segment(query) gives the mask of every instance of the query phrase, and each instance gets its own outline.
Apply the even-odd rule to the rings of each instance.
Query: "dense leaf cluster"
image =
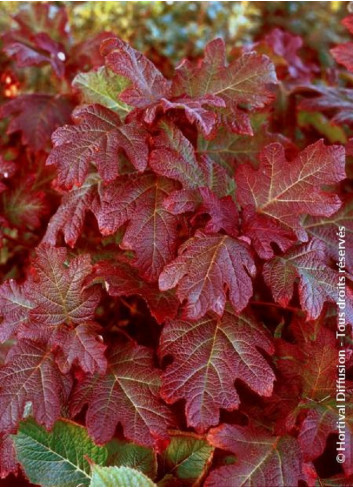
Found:
[[[348,70],[319,76],[318,58],[304,64],[300,56],[301,38],[277,28],[251,47],[236,51],[228,61],[223,40],[212,40],[198,61],[182,60],[169,79],[143,54],[109,32],[76,45],[70,36],[64,8],[53,12],[42,2],[15,18],[19,28],[3,34],[8,84],[17,87],[0,107],[3,132],[0,148],[0,181],[1,263],[0,476],[22,469],[32,484],[66,486],[169,486],[173,485],[244,486],[349,485],[353,476],[352,344],[353,305],[352,164],[353,147],[351,110],[353,106],[351,43],[335,46],[331,55]],[[346,417],[346,461],[338,466],[332,449],[337,439],[339,415],[335,405],[338,347],[345,349],[347,382]],[[337,261],[342,265],[337,230],[345,240],[346,339],[337,345]],[[57,89],[28,94],[21,80],[21,68],[42,71]],[[352,31],[352,17],[343,22]]]

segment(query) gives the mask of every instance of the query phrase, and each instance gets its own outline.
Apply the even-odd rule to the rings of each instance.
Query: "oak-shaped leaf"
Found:
[[[188,95],[194,97],[200,97],[208,94],[215,95],[222,98],[232,114],[233,107],[244,106],[249,109],[255,109],[262,108],[274,98],[271,87],[277,81],[274,67],[271,61],[265,56],[259,55],[253,52],[244,54],[227,65],[226,61],[225,46],[223,39],[212,40],[206,47],[204,57],[201,63],[195,63],[185,60],[177,67],[175,77],[173,81],[173,95]]]
[[[122,124],[118,114],[98,104],[76,108],[72,115],[75,125],[67,125],[56,130],[52,136],[54,147],[47,160],[47,165],[55,165],[58,171],[58,184],[65,188],[70,188],[75,185],[82,185],[88,173],[90,164],[94,164],[103,180],[111,181],[119,175],[120,151],[124,151],[131,162],[138,171],[142,171],[146,168],[148,151],[146,140],[147,134],[141,125],[135,122],[128,124]]]
[[[49,142],[51,135],[55,129],[69,122],[71,113],[74,107],[72,102],[66,95],[52,95],[36,93],[32,94],[23,94],[3,104],[0,109],[0,113],[2,117],[10,117],[10,122],[7,131],[10,134],[20,131],[22,135],[22,143],[35,151],[45,149]]]
[[[18,424],[23,418],[27,404],[31,403],[34,417],[38,423],[43,425],[50,430],[60,415],[61,403],[65,401],[66,392],[64,386],[64,380],[55,362],[54,356],[47,347],[29,340],[20,340],[9,352],[5,366],[0,369],[0,433],[12,433],[16,431]]]
[[[202,202],[197,211],[193,217],[191,222],[196,222],[197,217],[205,214],[209,215],[209,219],[204,227],[204,231],[208,234],[216,233],[220,231],[223,231],[230,236],[237,237],[239,233],[239,213],[236,205],[230,195],[218,198],[208,187],[198,189],[202,198]]]
[[[324,142],[321,140],[305,148],[290,164],[286,159],[283,146],[276,142],[265,147],[260,157],[260,165],[257,171],[248,165],[239,166],[236,173],[236,181],[238,188],[237,196],[240,204],[245,207],[251,206],[259,213],[275,220],[288,234],[288,229],[294,231],[300,240],[307,240],[307,234],[300,224],[299,217],[304,214],[310,214],[316,216],[329,216],[335,213],[341,206],[341,201],[336,193],[322,189],[323,187],[337,183],[345,178],[345,155],[344,148],[340,146],[325,146]]]
[[[298,389],[292,409],[280,420],[286,432],[295,428],[298,432],[298,440],[305,462],[314,460],[324,452],[328,436],[332,433],[337,432],[340,411],[336,405],[336,389],[338,352],[334,332],[324,326],[324,318],[320,317],[316,321],[306,322],[301,319],[297,319],[290,325],[291,333],[295,340],[295,344],[289,343],[283,340],[278,341],[276,353],[279,376],[286,385],[296,385]],[[338,383],[337,388],[341,387],[343,383]],[[349,402],[347,402],[347,415],[349,407]]]
[[[50,340],[50,342],[61,348],[60,351],[56,354],[55,358],[60,370],[64,373],[68,373],[75,362],[79,364],[84,371],[93,374],[96,372],[105,373],[107,366],[107,361],[104,353],[107,348],[100,339],[101,327],[96,323],[94,321],[81,323],[73,329],[63,327],[59,328]]]
[[[253,292],[251,277],[255,275],[256,269],[253,258],[248,246],[244,241],[225,235],[207,235],[198,230],[195,236],[187,241],[179,248],[178,257],[165,267],[159,278],[159,288],[164,291],[177,287],[177,296],[181,302],[186,301],[184,312],[184,317],[188,319],[199,319],[208,311],[213,311],[220,316],[224,313],[227,295],[234,308],[238,312],[245,308]]]
[[[127,179],[123,177],[105,188],[101,196],[101,207],[95,210],[100,230],[103,235],[114,234],[123,224],[128,223],[120,248],[134,251],[136,256],[134,264],[141,272],[143,277],[150,281],[156,281],[164,266],[172,260],[176,254],[178,233],[179,217],[173,215],[165,209],[163,202],[178,186],[171,180],[153,175],[147,172],[143,175],[131,176]]]
[[[101,46],[101,51],[105,58],[106,66],[114,72],[124,77],[129,80],[130,84],[120,95],[120,99],[129,105],[139,108],[144,108],[154,104],[164,97],[168,98],[171,84],[161,73],[150,60],[146,58],[143,54],[137,51],[120,39],[116,38],[110,38],[103,42]]]
[[[325,248],[322,242],[312,239],[309,243],[295,247],[290,250],[283,256],[277,256],[265,264],[263,270],[263,275],[266,283],[270,288],[276,302],[286,307],[293,296],[295,283],[299,278],[299,296],[301,307],[307,314],[307,320],[315,319],[319,316],[326,301],[336,303],[337,299],[337,285],[338,283],[337,272],[327,266]],[[353,319],[353,293],[347,286],[346,297],[346,311],[347,321],[352,323]]]
[[[276,487],[297,486],[302,474],[300,449],[296,439],[290,436],[274,436],[261,428],[256,428],[252,426],[221,425],[210,431],[208,438],[209,442],[216,447],[236,454],[236,463],[221,467],[212,471],[206,481],[206,486],[221,487],[241,487],[245,486],[254,487]]]
[[[186,414],[188,425],[201,432],[219,423],[220,409],[235,410],[239,405],[240,401],[234,386],[235,379],[240,379],[258,394],[266,396],[271,395],[275,377],[271,368],[258,350],[259,347],[271,355],[274,350],[266,330],[249,314],[236,314],[229,305],[221,318],[210,314],[195,322],[185,321],[176,319],[167,322],[163,330],[160,342],[160,352],[162,356],[171,355],[173,360],[163,375],[161,395],[169,404],[181,399],[186,399]]]
[[[56,245],[59,234],[62,233],[65,241],[70,247],[74,247],[76,242],[82,231],[86,214],[92,207],[94,200],[97,196],[98,190],[99,177],[91,173],[80,187],[74,187],[63,194],[61,202],[56,212],[49,221],[46,232],[41,243],[47,243],[54,246]]]
[[[133,267],[127,262],[121,260],[117,257],[113,263],[107,262],[98,262],[94,267],[94,281],[99,281],[103,283],[109,295],[113,297],[128,297],[136,295],[140,296],[147,304],[152,315],[160,325],[167,319],[171,319],[175,317],[179,306],[179,302],[174,293],[170,291],[162,292],[159,289],[157,283],[146,282],[139,274],[137,269]]]
[[[104,376],[88,376],[75,387],[71,401],[71,411],[74,416],[87,404],[86,424],[90,435],[97,443],[102,444],[108,442],[113,436],[117,425],[119,421],[123,427],[125,437],[141,445],[152,446],[168,439],[167,428],[173,421],[168,409],[159,398],[160,380],[160,371],[153,366],[153,359],[152,352],[147,348],[130,343],[113,345],[107,350],[108,370]]]
[[[69,326],[81,324],[94,318],[94,311],[98,304],[100,296],[99,291],[95,288],[87,289],[84,285],[85,280],[92,271],[89,255],[80,255],[69,261],[68,253],[66,248],[57,248],[47,245],[42,245],[36,249],[36,257],[33,263],[34,271],[34,280],[29,291],[29,296],[36,306],[31,312],[31,320],[53,327],[65,324]]]
[[[200,134],[198,138],[198,154],[206,156],[213,159],[218,165],[228,170],[229,174],[234,174],[234,170],[236,165],[244,163],[250,164],[257,169],[259,162],[259,155],[264,147],[269,144],[275,142],[279,142],[284,145],[286,149],[297,151],[292,142],[281,134],[269,132],[268,122],[263,113],[251,115],[251,124],[253,128],[254,135],[242,134],[236,134],[228,131],[226,127],[220,127],[215,138],[209,141]]]
[[[31,309],[25,320],[21,318],[21,326],[18,331],[18,336],[23,339],[29,339],[45,342],[51,347],[58,349],[56,360],[63,373],[67,373],[74,362],[78,363],[84,371],[94,373],[95,371],[104,372],[107,364],[104,354],[105,347],[98,338],[100,331],[98,324],[94,323],[94,313],[100,298],[100,291],[94,287],[89,288],[85,287],[85,281],[92,271],[89,255],[81,255],[69,261],[66,248],[56,248],[46,245],[42,245],[36,249],[37,255],[33,263],[33,278],[26,283],[26,298],[31,305]],[[22,307],[18,314],[26,314]]]

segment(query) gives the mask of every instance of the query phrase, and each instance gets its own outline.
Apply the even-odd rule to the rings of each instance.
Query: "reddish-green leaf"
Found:
[[[114,112],[102,106],[97,104],[77,108],[73,114],[75,125],[59,128],[52,136],[54,147],[47,161],[47,165],[55,165],[58,170],[58,183],[65,188],[70,188],[74,185],[82,185],[88,173],[90,164],[95,165],[104,181],[111,181],[119,175],[119,165],[121,158],[120,151],[124,151],[136,169],[142,171],[146,168],[148,152],[146,142],[147,133],[138,123],[122,124],[118,115]]]
[[[308,313],[308,319],[314,319],[319,316],[326,301],[336,303],[337,299],[337,287],[338,281],[337,272],[327,266],[325,262],[325,249],[322,243],[316,240],[312,240],[307,244],[292,249],[283,256],[279,256],[274,258],[265,264],[263,271],[265,281],[271,289],[274,299],[283,306],[287,306],[293,295],[295,281],[299,278],[299,296],[302,309]],[[347,305],[346,312],[348,321],[353,321],[353,309],[352,292],[347,289]]]
[[[1,107],[0,112],[2,116],[11,118],[7,131],[10,134],[20,131],[22,134],[22,143],[28,146],[35,151],[45,149],[47,145],[50,141],[50,137],[54,130],[68,122],[73,108],[72,102],[66,95],[51,95],[37,93],[33,94],[25,94],[7,102]]]
[[[97,175],[89,175],[81,187],[74,187],[69,191],[63,195],[61,203],[56,212],[49,222],[47,229],[42,242],[54,245],[56,244],[59,234],[62,233],[67,244],[73,248],[81,233],[87,211],[91,210],[93,202],[97,195],[97,186],[98,180]]]
[[[243,241],[224,235],[208,236],[198,231],[195,236],[182,245],[179,249],[179,256],[165,267],[159,278],[159,285],[161,290],[168,290],[177,286],[177,294],[180,301],[186,301],[184,316],[189,319],[199,319],[208,311],[213,311],[219,315],[223,315],[227,294],[234,308],[238,312],[245,308],[252,294],[252,282],[250,276],[254,275],[256,271],[255,265],[247,244]]]
[[[297,441],[290,436],[278,437],[272,436],[267,432],[259,428],[226,425],[222,425],[213,429],[208,436],[210,443],[223,450],[230,451],[236,455],[236,463],[216,469],[212,472],[206,481],[206,485],[216,487],[241,487],[245,486],[254,487],[297,487],[301,476],[301,458],[300,451]]]
[[[294,230],[300,239],[305,240],[307,235],[300,225],[299,219],[301,214],[309,214],[317,216],[329,216],[335,213],[341,206],[341,201],[336,193],[323,190],[324,186],[337,183],[345,178],[345,159],[344,148],[339,146],[325,146],[322,140],[304,149],[290,164],[286,159],[283,146],[277,143],[266,146],[261,155],[259,170],[255,170],[248,165],[243,165],[238,168],[236,175],[236,180],[238,187],[238,199],[242,206],[251,206],[259,213],[277,221],[284,231],[288,233],[288,228]]]
[[[29,340],[23,340],[11,349],[6,364],[0,371],[0,433],[13,433],[17,429],[19,421],[23,418],[27,404],[31,403],[34,417],[39,424],[43,424],[48,429],[52,428],[55,421],[59,416],[61,403],[64,399],[63,381],[52,354],[46,347]]]
[[[260,395],[271,396],[274,377],[273,371],[258,351],[258,347],[270,354],[273,348],[265,329],[247,312],[237,316],[231,307],[227,307],[221,319],[211,314],[195,322],[176,320],[168,321],[161,335],[160,350],[162,356],[171,355],[175,358],[164,374],[161,395],[167,402],[172,403],[183,398],[186,399],[186,414],[189,425],[202,432],[219,422],[219,413],[221,408],[229,410],[236,409],[239,405],[239,398],[234,386],[235,379],[240,379]]]
[[[113,233],[128,221],[128,225],[121,246],[124,249],[135,251],[136,257],[134,265],[139,268],[143,276],[150,281],[156,281],[164,266],[172,260],[176,253],[177,241],[177,227],[180,219],[166,210],[163,204],[164,199],[177,187],[171,180],[154,176],[153,174],[146,173],[141,176],[130,176],[128,180],[124,178],[107,187],[102,196],[102,204],[100,209],[96,211],[100,230],[105,235]]]
[[[150,446],[168,438],[166,427],[173,421],[167,409],[158,397],[160,385],[160,373],[153,365],[152,352],[144,347],[130,344],[111,346],[108,356],[109,367],[106,375],[101,377],[88,377],[77,385],[72,397],[72,414],[76,414],[88,403],[86,422],[89,433],[96,442],[101,444],[110,440],[113,436],[118,422],[122,424],[125,436],[129,439],[142,445]]]
[[[135,107],[143,108],[153,104],[163,97],[168,96],[170,89],[170,82],[166,80],[153,63],[140,53],[123,41],[117,38],[112,38],[102,42],[101,51],[105,57],[107,66],[114,72],[126,78],[131,82],[130,86],[121,93],[120,98],[123,102]]]

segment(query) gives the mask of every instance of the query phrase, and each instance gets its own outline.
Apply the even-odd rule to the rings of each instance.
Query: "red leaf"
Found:
[[[61,78],[64,76],[65,70],[65,66],[64,62],[66,58],[65,50],[62,44],[55,41],[47,34],[43,32],[28,37],[19,31],[12,32],[10,31],[3,36],[4,46],[4,50],[8,56],[16,59],[19,67],[25,67],[46,64],[46,63],[50,64],[57,76]]]
[[[244,235],[251,238],[253,246],[260,258],[267,260],[274,256],[274,251],[271,244],[276,244],[283,252],[287,251],[297,240],[294,232],[289,229],[283,228],[278,221],[271,217],[255,212],[253,208],[250,206],[244,208],[242,216],[242,231]]]
[[[50,340],[61,348],[61,352],[56,356],[56,360],[62,372],[68,374],[74,362],[78,362],[82,369],[86,372],[93,374],[96,372],[104,374],[107,368],[107,361],[104,354],[106,347],[98,338],[101,328],[94,322],[80,323],[73,331],[67,328],[61,328],[55,336],[55,340]]]
[[[153,63],[149,60],[141,53],[135,50],[125,42],[117,38],[112,38],[102,42],[101,51],[106,61],[106,65],[114,72],[130,80],[131,85],[121,93],[120,99],[129,105],[140,108],[144,108],[155,103],[164,97],[168,97],[170,90],[170,82],[166,80]]]
[[[1,107],[0,112],[2,116],[11,118],[7,131],[10,134],[19,131],[22,133],[22,144],[27,145],[34,151],[38,151],[45,148],[49,142],[52,132],[60,126],[68,122],[73,108],[71,100],[64,95],[57,95],[55,96],[43,94],[25,94],[7,102]]]
[[[75,126],[65,126],[56,130],[52,136],[54,148],[51,152],[47,161],[47,165],[55,165],[58,169],[58,183],[65,188],[70,188],[74,185],[82,185],[88,173],[90,162],[96,166],[103,180],[108,181],[114,180],[118,176],[120,159],[119,151],[124,150],[131,162],[138,171],[142,171],[146,168],[148,151],[146,141],[147,132],[137,123],[122,124],[118,115],[114,112],[97,104],[77,108],[73,114]]]
[[[76,414],[88,403],[86,422],[89,434],[97,443],[102,444],[107,442],[113,437],[118,421],[123,425],[125,437],[139,444],[150,446],[161,440],[168,439],[166,427],[172,422],[170,414],[158,397],[160,382],[159,372],[153,365],[151,352],[147,348],[130,344],[113,347],[108,353],[109,366],[107,374],[102,377],[88,377],[77,385],[74,391],[72,401],[72,414]]]
[[[267,432],[259,428],[226,425],[222,425],[211,430],[208,439],[211,444],[223,450],[230,451],[236,455],[236,460],[234,464],[224,466],[211,472],[206,481],[206,486],[221,487],[238,487],[242,486],[261,487],[297,487],[301,476],[301,460],[300,451],[297,441],[290,436],[278,437],[272,436]]]
[[[164,122],[160,124],[161,133],[154,139],[154,146],[149,159],[149,164],[153,171],[163,176],[177,180],[187,189],[192,189],[206,185],[207,181],[203,171],[197,160],[193,146],[189,141],[177,127],[170,123]]]
[[[27,340],[19,342],[11,350],[5,367],[0,370],[0,433],[14,433],[18,426],[19,421],[23,419],[26,403],[32,402],[33,415],[37,422],[45,426],[49,431],[60,414],[60,406],[63,399],[63,381],[57,368],[52,354],[42,345]]]
[[[164,178],[156,177],[152,174],[146,173],[144,175],[118,180],[104,190],[101,208],[95,211],[98,220],[100,231],[105,235],[113,233],[122,226],[125,222],[129,222],[122,242],[121,247],[135,252],[136,258],[134,265],[139,268],[143,276],[149,281],[155,281],[166,264],[175,256],[177,244],[177,228],[179,219],[171,214],[164,208],[163,201],[176,187],[172,181]]]
[[[186,304],[184,314],[187,319],[199,319],[208,311],[213,311],[219,315],[223,314],[227,295],[225,287],[227,285],[229,289],[229,298],[234,308],[238,312],[245,308],[252,294],[252,284],[250,276],[255,275],[256,269],[253,259],[245,242],[226,236],[219,235],[208,236],[198,231],[195,236],[182,245],[179,249],[179,256],[165,267],[159,278],[159,286],[161,290],[169,290],[177,285],[177,296],[182,303],[186,299]]]
[[[298,56],[297,51],[303,47],[303,39],[299,36],[293,35],[292,33],[284,31],[278,28],[276,28],[264,37],[265,42],[272,48],[274,54],[283,58],[283,59],[287,64],[288,73],[292,79],[302,82],[308,80],[313,71],[314,65],[307,62],[304,63],[302,59]]]
[[[291,228],[301,240],[306,240],[307,236],[299,221],[300,215],[307,214],[318,216],[329,216],[335,213],[341,206],[341,202],[338,196],[331,192],[322,190],[323,186],[337,183],[345,178],[345,161],[344,148],[339,146],[325,146],[322,140],[304,149],[291,163],[286,161],[283,146],[277,143],[266,146],[261,155],[259,169],[255,170],[248,165],[242,165],[237,169],[236,180],[238,187],[238,199],[242,206],[252,206],[259,213],[277,221],[287,235]]]
[[[55,214],[49,221],[47,229],[42,241],[51,245],[55,245],[58,239],[58,235],[62,232],[66,243],[73,248],[82,231],[86,214],[92,207],[93,202],[97,195],[97,187],[98,179],[96,175],[89,175],[81,187],[74,187],[69,191],[63,195],[61,203]]]
[[[36,280],[29,290],[29,296],[36,306],[30,313],[32,321],[53,327],[65,324],[69,326],[83,323],[92,319],[100,297],[99,291],[95,289],[85,289],[84,284],[85,280],[92,271],[89,255],[81,255],[70,261],[69,266],[64,265],[68,262],[67,248],[55,248],[47,245],[43,245],[37,248],[37,256],[34,262]]]
[[[219,413],[221,408],[229,410],[236,409],[239,405],[239,398],[234,387],[234,381],[239,378],[260,395],[270,396],[275,377],[270,367],[256,348],[261,348],[269,354],[273,353],[273,348],[265,329],[258,324],[249,314],[236,315],[231,307],[227,307],[222,318],[209,315],[196,322],[190,322],[178,320],[168,321],[162,333],[160,344],[161,356],[172,355],[174,360],[163,376],[161,395],[167,402],[172,403],[183,398],[186,398],[186,414],[189,425],[202,432],[219,422]]]
[[[313,85],[309,87],[305,87],[305,90],[309,89],[314,92],[317,96],[310,98],[304,98],[300,103],[298,107],[301,110],[316,112],[323,112],[328,113],[331,117],[331,124],[353,124],[353,118],[352,112],[353,108],[353,90],[348,88],[335,87],[317,86]]]
[[[338,281],[337,272],[328,267],[325,263],[325,250],[323,244],[313,239],[307,244],[293,248],[286,255],[273,258],[270,262],[265,263],[263,271],[264,278],[267,284],[271,289],[275,301],[286,307],[293,295],[294,291],[294,284],[297,278],[299,278],[299,296],[302,309],[308,313],[308,319],[314,319],[319,316],[326,301],[336,303],[337,299],[337,287]],[[353,322],[353,293],[347,288],[347,298],[346,309],[347,321]]]
[[[273,64],[266,56],[262,56],[255,53],[247,53],[231,63],[227,66],[226,61],[224,40],[216,39],[208,44],[205,49],[205,55],[201,63],[193,64],[189,61],[185,60],[177,67],[175,79],[173,83],[173,95],[180,95],[186,94],[192,97],[198,97],[211,94],[222,98],[231,110],[234,104],[239,105],[245,104],[248,109],[261,108],[273,99],[273,92],[268,88],[276,82],[276,76]]]

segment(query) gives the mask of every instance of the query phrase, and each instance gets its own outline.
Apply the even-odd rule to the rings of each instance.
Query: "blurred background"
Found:
[[[76,43],[104,30],[110,30],[156,61],[166,74],[171,67],[185,57],[192,58],[199,56],[206,42],[218,36],[224,37],[229,49],[255,41],[275,27],[280,27],[303,37],[304,44],[319,53],[323,65],[332,62],[327,53],[327,47],[347,39],[347,31],[341,26],[340,21],[348,12],[349,2],[330,1],[322,2],[303,2],[295,1],[277,2],[237,1],[233,2],[221,1],[182,2],[164,1],[133,1],[129,2],[119,1],[102,2],[98,1],[68,2],[50,2],[53,7],[65,4],[68,11],[72,32]],[[7,30],[11,25],[11,16],[26,8],[30,2],[5,2],[0,2],[0,32]]]

